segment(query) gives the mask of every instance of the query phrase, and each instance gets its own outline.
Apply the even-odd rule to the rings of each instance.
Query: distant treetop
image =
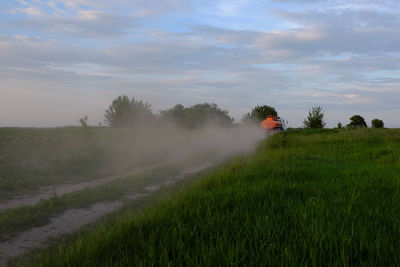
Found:
[[[264,120],[268,116],[278,116],[278,114],[274,107],[267,105],[263,105],[261,106],[255,106],[250,113],[246,113],[243,117],[242,120],[243,122],[250,121],[254,121],[258,123],[259,123]]]
[[[350,123],[346,126],[349,128],[363,128],[367,127],[367,125],[363,117],[359,115],[353,115],[350,119]]]
[[[173,108],[166,110],[160,112],[160,119],[174,126],[184,127],[191,128],[195,128],[202,127],[208,124],[228,125],[233,122],[233,118],[228,115],[229,112],[218,107],[218,105],[214,103],[205,103],[201,104],[197,104],[189,107],[185,107],[180,104],[175,105]]]
[[[138,101],[133,98],[131,100],[125,95],[115,98],[105,113],[105,123],[112,127],[131,127],[151,123],[156,118],[150,109],[151,105],[142,101]]]
[[[371,122],[371,127],[376,128],[384,128],[384,122],[382,120],[375,118],[377,119],[373,119]]]

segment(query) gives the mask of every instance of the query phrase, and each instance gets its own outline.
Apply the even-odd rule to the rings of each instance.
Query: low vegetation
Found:
[[[253,156],[240,156],[179,194],[174,195],[139,214],[124,215],[111,223],[105,224],[90,234],[82,235],[70,246],[61,245],[53,250],[42,252],[31,263],[42,266],[147,266],[212,265],[273,266],[282,265],[341,266],[354,265],[383,266],[400,264],[400,186],[399,182],[400,164],[400,130],[378,129],[336,130],[321,129],[315,130],[310,129],[275,135],[267,140]]]

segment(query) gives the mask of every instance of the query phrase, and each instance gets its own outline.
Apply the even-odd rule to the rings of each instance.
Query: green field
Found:
[[[103,127],[97,127],[85,129],[74,127],[64,127],[60,128],[39,129],[6,128],[0,129],[0,199],[5,199],[25,193],[31,193],[43,186],[51,186],[60,184],[73,183],[96,179],[113,174],[129,172],[137,168],[141,168],[159,163],[165,160],[164,156],[173,144],[175,139],[170,138],[169,144],[163,144],[161,140],[157,142],[161,133],[152,129],[138,131],[134,129],[114,129]],[[164,129],[162,133],[168,140],[168,136],[174,137],[175,133]]]
[[[0,128],[0,267],[12,258],[20,256],[38,247],[45,247],[55,239],[71,234],[83,227],[97,222],[104,216],[123,210],[137,209],[160,198],[161,192],[175,190],[183,184],[193,180],[189,178],[197,173],[202,172],[239,153],[244,154],[266,136],[259,128],[235,126],[220,128],[216,127],[193,130],[166,127],[156,128],[121,128],[91,127],[87,128],[69,127],[42,129],[38,128]]]
[[[201,154],[218,153],[213,144],[207,145],[207,141],[214,135],[200,131],[166,128],[146,128],[142,129],[97,127],[84,128],[74,127],[62,127],[60,128],[0,128],[0,201],[24,194],[29,194],[39,191],[41,187],[75,183],[97,179],[117,174],[125,174],[140,169],[170,162],[185,160],[192,157],[197,157]]]
[[[139,213],[129,211],[89,232],[83,232],[69,245],[56,245],[30,259],[32,264],[42,266],[154,266],[201,265],[270,266],[282,265],[343,266],[352,265],[385,266],[400,266],[400,130],[386,130],[362,129],[358,130],[347,130],[291,131],[286,134],[279,134],[267,139],[254,155],[237,157],[214,172],[207,175],[193,185],[186,186],[182,192],[170,194],[168,198]]]

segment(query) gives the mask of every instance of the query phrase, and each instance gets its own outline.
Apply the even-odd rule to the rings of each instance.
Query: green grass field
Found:
[[[0,128],[0,200],[8,199],[23,194],[30,194],[40,189],[40,187],[76,183],[100,178],[115,174],[130,172],[138,168],[144,168],[169,161],[180,160],[193,156],[192,151],[183,149],[181,144],[193,142],[199,133],[188,130],[177,130],[165,128],[159,129],[120,129],[104,127],[91,127],[86,129],[77,127],[62,127],[60,128]],[[177,150],[176,155],[171,152]]]
[[[122,150],[121,140],[127,140],[126,133],[113,129],[102,128],[92,129],[83,129],[75,127],[64,127],[62,128],[36,129],[28,128],[24,129],[18,128],[0,128],[0,198],[6,199],[16,195],[32,192],[42,186],[54,185],[68,183],[75,183],[108,175],[117,172],[126,171],[128,157],[120,155],[127,151]],[[144,163],[133,160],[128,162],[134,167]],[[136,139],[135,133],[130,132],[132,140]],[[115,164],[116,159],[122,159],[121,164]]]
[[[294,131],[273,136],[263,143],[254,155],[238,157],[179,193],[172,195],[140,213],[135,212],[125,213],[111,222],[105,223],[89,233],[81,234],[72,244],[55,246],[38,254],[30,263],[41,266],[180,266],[206,265],[263,266],[289,265],[334,266],[363,265],[374,266],[400,266],[400,131],[387,129],[379,130],[366,129],[362,130],[346,130]]]

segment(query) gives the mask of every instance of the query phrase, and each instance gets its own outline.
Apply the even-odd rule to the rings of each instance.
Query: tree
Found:
[[[371,122],[371,126],[374,128],[384,128],[384,122],[382,120],[375,118],[377,119],[373,119]]]
[[[223,126],[229,125],[233,122],[233,118],[228,115],[229,112],[220,108],[214,103],[209,104],[208,102],[203,104],[197,104],[188,108],[184,108],[185,119],[185,123],[187,127],[191,128],[195,128],[200,126],[204,126],[207,124],[212,124],[225,125]]]
[[[307,119],[305,119],[303,123],[304,123],[305,128],[324,128],[326,124],[323,119],[324,115],[324,114],[321,107],[319,106],[315,106],[317,107],[312,107],[312,108],[308,113]]]
[[[160,119],[171,125],[176,126],[183,126],[185,120],[184,107],[182,104],[178,104],[173,107],[173,108],[166,110],[160,111]]]
[[[161,111],[160,115],[161,120],[168,122],[168,124],[175,126],[191,128],[195,128],[202,127],[210,123],[222,125],[228,125],[232,123],[233,119],[228,114],[229,112],[220,108],[216,104],[212,103],[204,103],[185,108],[183,105],[179,104],[168,110]]]
[[[88,120],[88,116],[84,116],[84,117],[79,119],[79,121],[81,125],[83,128],[87,128],[88,126],[88,122],[87,124]]]
[[[337,127],[338,129],[342,129],[343,127],[341,123],[342,122],[338,122]]]
[[[349,128],[363,128],[367,127],[367,125],[363,117],[359,115],[353,115],[350,119],[350,123],[346,126]]]
[[[149,125],[154,121],[155,117],[150,108],[151,105],[142,101],[136,101],[133,97],[131,101],[126,95],[116,97],[105,113],[105,121],[109,126],[116,127],[131,127],[139,125]]]
[[[266,105],[262,105],[264,106],[255,106],[250,113],[245,114],[242,119],[243,122],[250,121],[254,121],[258,123],[259,123],[264,120],[268,116],[278,116],[278,114],[274,107]]]

